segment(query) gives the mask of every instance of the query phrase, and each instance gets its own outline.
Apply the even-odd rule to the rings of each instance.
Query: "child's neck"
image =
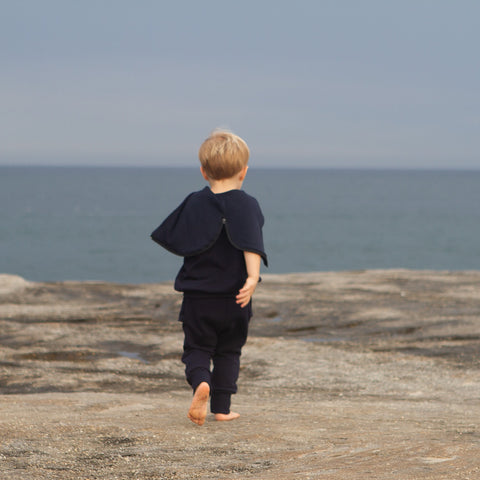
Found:
[[[230,179],[216,180],[209,179],[210,188],[213,193],[217,194],[226,192],[232,190],[236,190],[241,189],[243,182],[244,181],[237,178],[228,178]]]

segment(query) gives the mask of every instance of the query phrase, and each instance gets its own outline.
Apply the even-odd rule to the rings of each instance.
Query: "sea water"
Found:
[[[243,188],[259,200],[265,217],[264,238],[270,266],[262,272],[276,273],[401,268],[446,270],[480,270],[480,171],[437,171],[258,169],[251,166]],[[0,273],[17,274],[34,281],[100,280],[124,283],[142,283],[172,280],[180,266],[182,259],[165,251],[150,239],[150,233],[191,191],[200,190],[205,184],[197,169],[148,168],[12,167],[0,167]]]

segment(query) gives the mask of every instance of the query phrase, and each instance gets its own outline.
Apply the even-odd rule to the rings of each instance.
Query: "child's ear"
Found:
[[[240,172],[239,176],[239,180],[242,181],[244,180],[248,170],[248,165],[244,167],[243,167],[241,171]]]
[[[209,178],[204,169],[203,166],[200,166],[200,170],[203,177],[206,181],[209,181]]]

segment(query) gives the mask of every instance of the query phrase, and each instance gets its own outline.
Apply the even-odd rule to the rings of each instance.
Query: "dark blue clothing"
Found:
[[[230,243],[238,249],[244,251],[249,251],[259,254],[267,267],[268,262],[263,243],[262,229],[264,222],[264,218],[258,203],[256,199],[241,190],[232,190],[215,195],[208,186],[202,190],[188,195],[182,203],[173,211],[151,235],[152,239],[163,247],[175,254],[185,257],[193,256],[206,251],[214,245],[224,227]]]
[[[243,251],[238,249],[232,245],[228,239],[225,228],[223,227],[215,244],[209,249],[202,253],[184,258],[184,262],[175,280],[175,290],[188,293],[205,293],[213,295],[228,295],[235,296],[246,281],[247,274]]]
[[[194,390],[204,381],[210,385],[211,397],[211,412],[216,413],[230,413],[230,396],[237,391],[236,383],[239,372],[241,349],[246,341],[249,321],[252,314],[251,302],[244,309],[237,305],[235,297],[247,279],[244,251],[254,252],[262,257],[264,264],[268,265],[262,237],[263,215],[257,201],[241,190],[233,190],[219,194],[215,194],[207,186],[203,190],[190,194],[151,235],[153,240],[171,252],[184,257],[184,261],[175,281],[175,289],[185,293],[179,319],[182,323],[185,335],[183,360],[187,379]],[[209,369],[213,361],[213,371]]]
[[[235,298],[227,297],[222,298],[207,296],[193,296],[185,295],[180,312],[179,319],[183,325],[184,335],[184,352],[182,358],[184,365],[187,380],[194,392],[200,383],[206,382],[210,385],[211,397],[210,401],[212,413],[221,413],[228,414],[230,410],[230,398],[237,390],[236,382],[239,374],[241,350],[247,339],[249,321],[252,313],[250,304],[243,309],[235,302]],[[213,370],[210,369],[213,362]]]

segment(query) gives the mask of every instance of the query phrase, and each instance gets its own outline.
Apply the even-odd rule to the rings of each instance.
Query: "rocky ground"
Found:
[[[266,275],[256,294],[250,337],[243,354],[238,394],[233,398],[233,407],[243,415],[235,422],[217,423],[209,416],[202,428],[185,418],[192,395],[185,381],[181,361],[182,331],[176,319],[181,297],[172,291],[172,284],[128,285],[83,282],[31,283],[14,276],[0,274],[0,480],[57,479],[308,479],[480,479],[480,272],[386,271]]]

